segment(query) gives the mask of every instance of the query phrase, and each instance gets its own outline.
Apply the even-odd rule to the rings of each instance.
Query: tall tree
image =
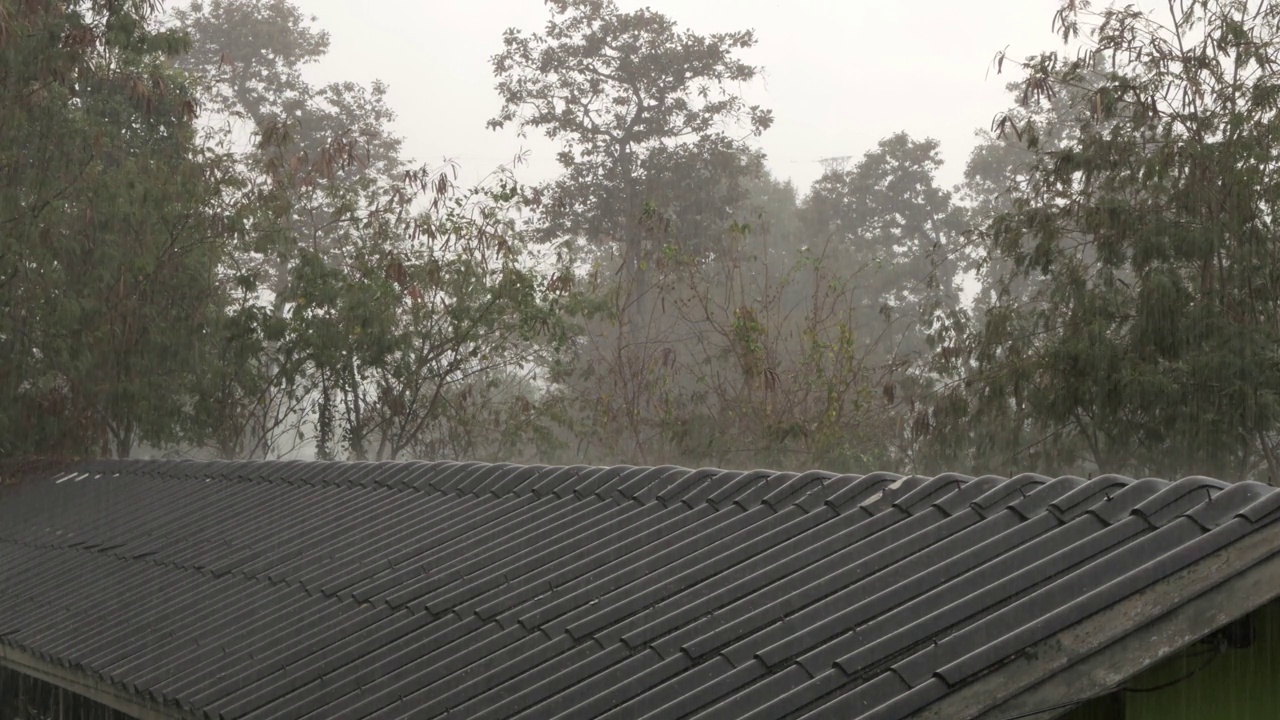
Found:
[[[915,140],[903,132],[884,139],[850,169],[829,171],[816,181],[805,200],[803,213],[807,237],[813,243],[831,242],[834,253],[828,261],[837,263],[859,290],[860,305],[858,331],[865,336],[859,341],[877,346],[876,354],[886,362],[914,357],[926,350],[926,337],[938,315],[958,304],[957,285],[960,264],[962,219],[948,191],[938,185],[937,173],[942,164],[937,140]]]
[[[206,138],[236,154],[255,214],[227,267],[235,282],[234,307],[224,323],[225,342],[220,346],[221,371],[209,376],[207,417],[218,422],[206,434],[221,454],[260,456],[290,452],[319,409],[323,372],[311,362],[323,356],[338,361],[340,348],[316,355],[316,338],[306,335],[313,328],[289,314],[297,279],[342,272],[373,236],[389,249],[388,222],[403,233],[414,224],[412,203],[436,192],[437,174],[410,168],[401,155],[401,139],[389,129],[395,117],[387,103],[388,87],[376,81],[367,86],[348,81],[315,86],[304,79],[304,70],[328,53],[328,35],[290,0],[199,0],[174,12],[176,25],[192,37],[192,49],[177,62],[201,86],[213,118]],[[342,343],[345,339],[329,334],[330,341]]]
[[[151,20],[156,8],[149,2],[5,3],[0,8],[0,132],[0,352],[6,359],[0,368],[0,453],[81,453],[98,451],[127,456],[139,441],[166,442],[175,440],[201,368],[210,324],[222,307],[217,271],[236,212],[224,205],[225,190],[235,179],[222,158],[199,147],[192,126],[197,100],[182,75],[171,70],[168,60],[187,45],[182,33],[157,29]]]
[[[559,237],[585,241],[595,248],[615,247],[620,252],[625,284],[622,320],[630,323],[633,337],[639,338],[653,300],[650,272],[663,244],[654,239],[653,223],[671,220],[675,208],[659,190],[687,178],[710,176],[712,182],[700,189],[699,198],[718,188],[733,195],[737,183],[758,173],[759,164],[743,140],[770,127],[771,112],[747,103],[730,88],[755,78],[759,70],[736,57],[757,42],[750,31],[703,35],[680,29],[673,20],[648,8],[623,13],[613,0],[547,0],[552,16],[541,34],[527,34],[515,28],[505,32],[503,51],[492,60],[503,107],[489,126],[539,130],[563,146],[558,158],[566,174],[549,188],[548,228]],[[719,213],[708,215],[717,202],[685,203],[684,238],[691,243],[705,240],[702,231],[708,224],[728,228],[727,202],[719,201]]]
[[[271,183],[280,208],[288,208],[276,226],[266,225],[261,235],[272,235],[273,242],[259,236],[251,247],[262,255],[262,281],[276,297],[288,280],[296,249],[307,248],[333,259],[342,256],[341,238],[370,195],[396,182],[409,167],[401,154],[402,140],[389,128],[396,116],[387,103],[388,86],[376,80],[367,86],[351,81],[335,82],[316,87],[304,79],[303,71],[326,55],[330,38],[290,0],[197,0],[173,13],[178,27],[191,37],[191,49],[176,62],[200,84],[212,116],[222,121],[217,138],[240,152],[245,173]]]
[[[939,419],[966,426],[973,449],[1011,465],[1174,475],[1194,472],[1280,480],[1276,441],[1280,412],[1280,257],[1273,224],[1280,195],[1277,155],[1280,44],[1273,30],[1280,19],[1280,3],[1175,0],[1156,13],[1129,6],[1090,12],[1083,3],[1067,2],[1054,20],[1066,41],[1081,45],[1079,54],[1035,56],[1024,62],[1023,105],[1039,109],[1074,90],[1079,131],[1053,150],[1038,149],[1027,177],[1009,198],[1010,207],[987,226],[990,250],[1009,264],[1006,281],[979,328],[953,349],[951,370],[963,377],[940,406]],[[1034,114],[1024,114],[1016,130],[1034,145],[1040,133]],[[1030,297],[1020,297],[1008,287],[1034,279]]]

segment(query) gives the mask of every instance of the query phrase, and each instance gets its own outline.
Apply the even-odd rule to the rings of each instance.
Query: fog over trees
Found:
[[[1280,481],[1280,230],[1273,224],[1280,188],[1280,1],[1174,0],[1153,10],[1069,1],[1046,22],[1063,42],[1029,57],[998,55],[994,64],[1009,92],[952,188],[939,179],[943,151],[936,139],[895,132],[801,188],[773,176],[759,142],[779,113],[745,97],[764,70],[744,59],[760,39],[746,27],[694,33],[674,17],[605,0],[546,0],[546,23],[493,38],[491,124],[556,143],[559,174],[535,184],[507,165],[472,185],[453,163],[423,165],[406,154],[383,83],[311,83],[305,70],[327,54],[330,36],[292,0],[200,0],[164,9],[154,0],[0,0],[0,457],[183,456],[235,458],[468,459],[515,462],[755,467],[844,471],[1179,475]]]

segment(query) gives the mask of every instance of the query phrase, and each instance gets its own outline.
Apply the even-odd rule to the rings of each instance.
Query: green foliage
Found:
[[[332,264],[315,253],[304,253],[290,280],[288,313],[308,375],[318,378],[325,402],[333,403],[333,442],[324,437],[319,451],[332,455],[341,450],[355,457],[442,456],[482,448],[490,437],[476,429],[461,448],[448,431],[451,423],[470,424],[467,415],[479,409],[465,401],[475,382],[518,376],[522,365],[535,362],[543,351],[564,340],[559,317],[551,307],[557,295],[546,277],[528,262],[527,243],[511,211],[526,199],[508,176],[468,193],[444,196],[437,212],[413,218],[414,241],[407,226],[385,235],[365,232],[353,242],[343,262]],[[501,435],[507,428],[491,429]]]
[[[302,80],[301,68],[324,54],[328,39],[283,0],[232,0],[193,5],[176,13],[178,28],[161,29],[148,3],[0,3],[0,183],[0,350],[8,359],[0,368],[0,454],[130,454],[137,446],[212,451],[224,457],[282,456],[312,443],[320,456],[386,457],[478,453],[523,442],[539,432],[531,402],[542,357],[567,338],[557,307],[571,289],[532,261],[528,233],[516,220],[531,198],[507,175],[467,193],[456,192],[449,172],[409,169],[399,156],[400,140],[387,130],[386,87],[345,82],[314,88]],[[218,151],[231,146],[243,120],[260,142],[247,152]],[[471,397],[485,397],[494,422],[483,427]],[[232,124],[193,122],[201,105]]]
[[[201,0],[176,11],[168,28],[147,0],[0,0],[0,357],[0,455],[203,451],[225,457],[473,458],[801,468],[1209,474],[1277,480],[1280,468],[1280,265],[1273,222],[1280,202],[1278,5],[1272,0],[1174,0],[1168,16],[1068,2],[1055,21],[1073,48],[1018,61],[1026,76],[1011,87],[1019,104],[983,133],[957,193],[938,186],[939,145],[896,133],[848,168],[831,168],[804,196],[770,176],[754,140],[773,117],[737,93],[760,72],[739,58],[756,43],[751,31],[698,35],[651,9],[623,12],[612,0],[550,0],[550,21],[539,34],[508,30],[493,65],[502,105],[490,125],[540,131],[560,143],[561,177],[529,189],[504,170],[467,191],[456,187],[456,167],[415,167],[403,157],[385,84],[307,83],[304,70],[327,53],[328,36],[290,0]],[[965,276],[979,284],[972,307],[960,300]]]
[[[937,185],[936,174],[942,163],[936,140],[918,141],[901,132],[882,141],[850,169],[829,171],[816,181],[804,203],[803,216],[806,237],[815,242],[830,242],[834,253],[824,261],[835,264],[858,285],[860,303],[859,326],[875,337],[883,358],[917,357],[926,350],[924,339],[937,320],[937,314],[958,304],[957,280],[963,246],[961,235],[962,218],[952,203],[951,194]]]
[[[497,129],[513,123],[522,131],[539,130],[562,145],[558,158],[565,174],[544,188],[544,237],[591,251],[620,251],[624,280],[621,319],[629,325],[633,341],[643,333],[644,318],[652,312],[651,272],[664,246],[673,244],[699,256],[724,252],[723,233],[731,221],[731,207],[743,199],[744,188],[762,172],[761,156],[744,142],[773,124],[770,111],[747,103],[730,89],[755,78],[759,70],[735,57],[757,42],[750,31],[703,35],[680,29],[673,20],[648,8],[624,13],[612,0],[550,0],[551,18],[542,33],[529,35],[512,28],[505,33],[503,51],[492,59],[502,107],[488,125]]]
[[[386,85],[343,82],[314,87],[305,81],[302,70],[327,52],[328,37],[287,0],[221,0],[194,4],[176,13],[178,24],[193,36],[195,50],[180,62],[201,83],[215,108],[234,121],[211,139],[224,142],[246,126],[260,139],[256,148],[240,157],[241,170],[256,189],[254,222],[231,259],[242,281],[228,330],[236,341],[224,343],[231,365],[207,391],[220,403],[207,416],[218,420],[203,437],[226,456],[285,454],[313,442],[320,457],[397,457],[407,452],[436,455],[458,449],[435,447],[441,424],[457,419],[459,386],[500,372],[532,342],[526,328],[540,296],[536,279],[519,266],[525,255],[524,238],[505,225],[526,198],[508,177],[461,196],[453,186],[451,170],[412,169],[400,156],[401,140],[388,130],[394,115],[386,104]]]
[[[561,143],[562,177],[541,189],[539,235],[558,244],[568,262],[578,262],[582,293],[570,307],[582,320],[565,357],[552,365],[554,382],[543,408],[552,408],[576,454],[602,462],[777,463],[816,462],[848,467],[892,444],[864,422],[871,372],[863,363],[866,348],[856,343],[856,297],[850,283],[802,252],[802,225],[793,188],[776,183],[764,170],[762,154],[747,142],[773,124],[771,114],[736,95],[736,87],[757,77],[759,70],[736,57],[756,43],[751,31],[702,35],[679,29],[672,19],[648,9],[625,13],[609,0],[553,0],[546,30],[533,36],[511,29],[493,62],[503,106],[490,125],[539,130]]]
[[[191,125],[197,102],[181,76],[168,68],[168,57],[186,46],[182,35],[152,28],[148,21],[155,7],[145,2],[0,2],[0,156],[0,356],[0,452],[79,454],[102,450],[127,455],[138,441],[175,441],[185,405],[183,392],[199,374],[208,331],[220,310],[219,238],[236,219],[222,207],[223,189],[232,183],[221,158],[195,145]]]
[[[1036,146],[1023,178],[1004,196],[1002,210],[984,229],[986,247],[1004,269],[989,285],[991,304],[981,323],[963,336],[944,371],[958,380],[937,411],[966,440],[956,443],[973,460],[991,467],[1045,468],[1280,479],[1275,450],[1280,404],[1278,258],[1272,223],[1280,193],[1274,151],[1278,125],[1272,79],[1280,51],[1273,29],[1280,18],[1280,4],[1190,0],[1170,5],[1167,13],[1147,14],[1129,6],[1092,13],[1072,3],[1056,19],[1066,38],[1078,38],[1080,27],[1093,27],[1077,60],[1049,54],[1027,59],[1020,98],[1024,110],[1001,119],[996,127],[1035,141],[1053,131],[1055,143]],[[1050,115],[1074,123],[1065,133],[1043,124]]]
[[[504,51],[492,60],[504,108],[489,124],[497,128],[511,122],[545,131],[552,139],[564,139],[568,156],[577,161],[610,156],[675,139],[715,135],[719,122],[744,116],[755,133],[771,125],[770,112],[745,103],[726,89],[727,84],[751,81],[759,70],[734,58],[734,53],[755,46],[755,36],[749,31],[704,35],[678,30],[675,21],[648,8],[623,13],[612,0],[550,0],[553,17],[542,34],[529,36],[511,28],[504,36]]]

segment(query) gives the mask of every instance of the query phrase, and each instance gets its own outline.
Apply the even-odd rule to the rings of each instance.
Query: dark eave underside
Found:
[[[429,718],[445,713],[468,718],[898,718],[942,705],[1008,666],[1026,651],[1252,537],[1280,516],[1280,494],[1265,486],[1190,478],[1173,483],[1110,476],[1092,479],[859,476],[655,468],[557,468],[441,463],[210,463],[126,462],[89,465],[0,493],[0,643],[143,699],[220,718]]]

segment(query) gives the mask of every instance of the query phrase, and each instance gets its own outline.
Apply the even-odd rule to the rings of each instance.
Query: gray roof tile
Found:
[[[1268,486],[1191,477],[1175,482],[1107,476],[1092,478],[854,475],[661,467],[556,467],[444,462],[379,463],[99,461],[55,469],[0,496],[0,643],[214,719],[460,717],[476,718],[902,718],[922,708],[1034,644],[1247,536],[1280,516],[1280,494]]]

